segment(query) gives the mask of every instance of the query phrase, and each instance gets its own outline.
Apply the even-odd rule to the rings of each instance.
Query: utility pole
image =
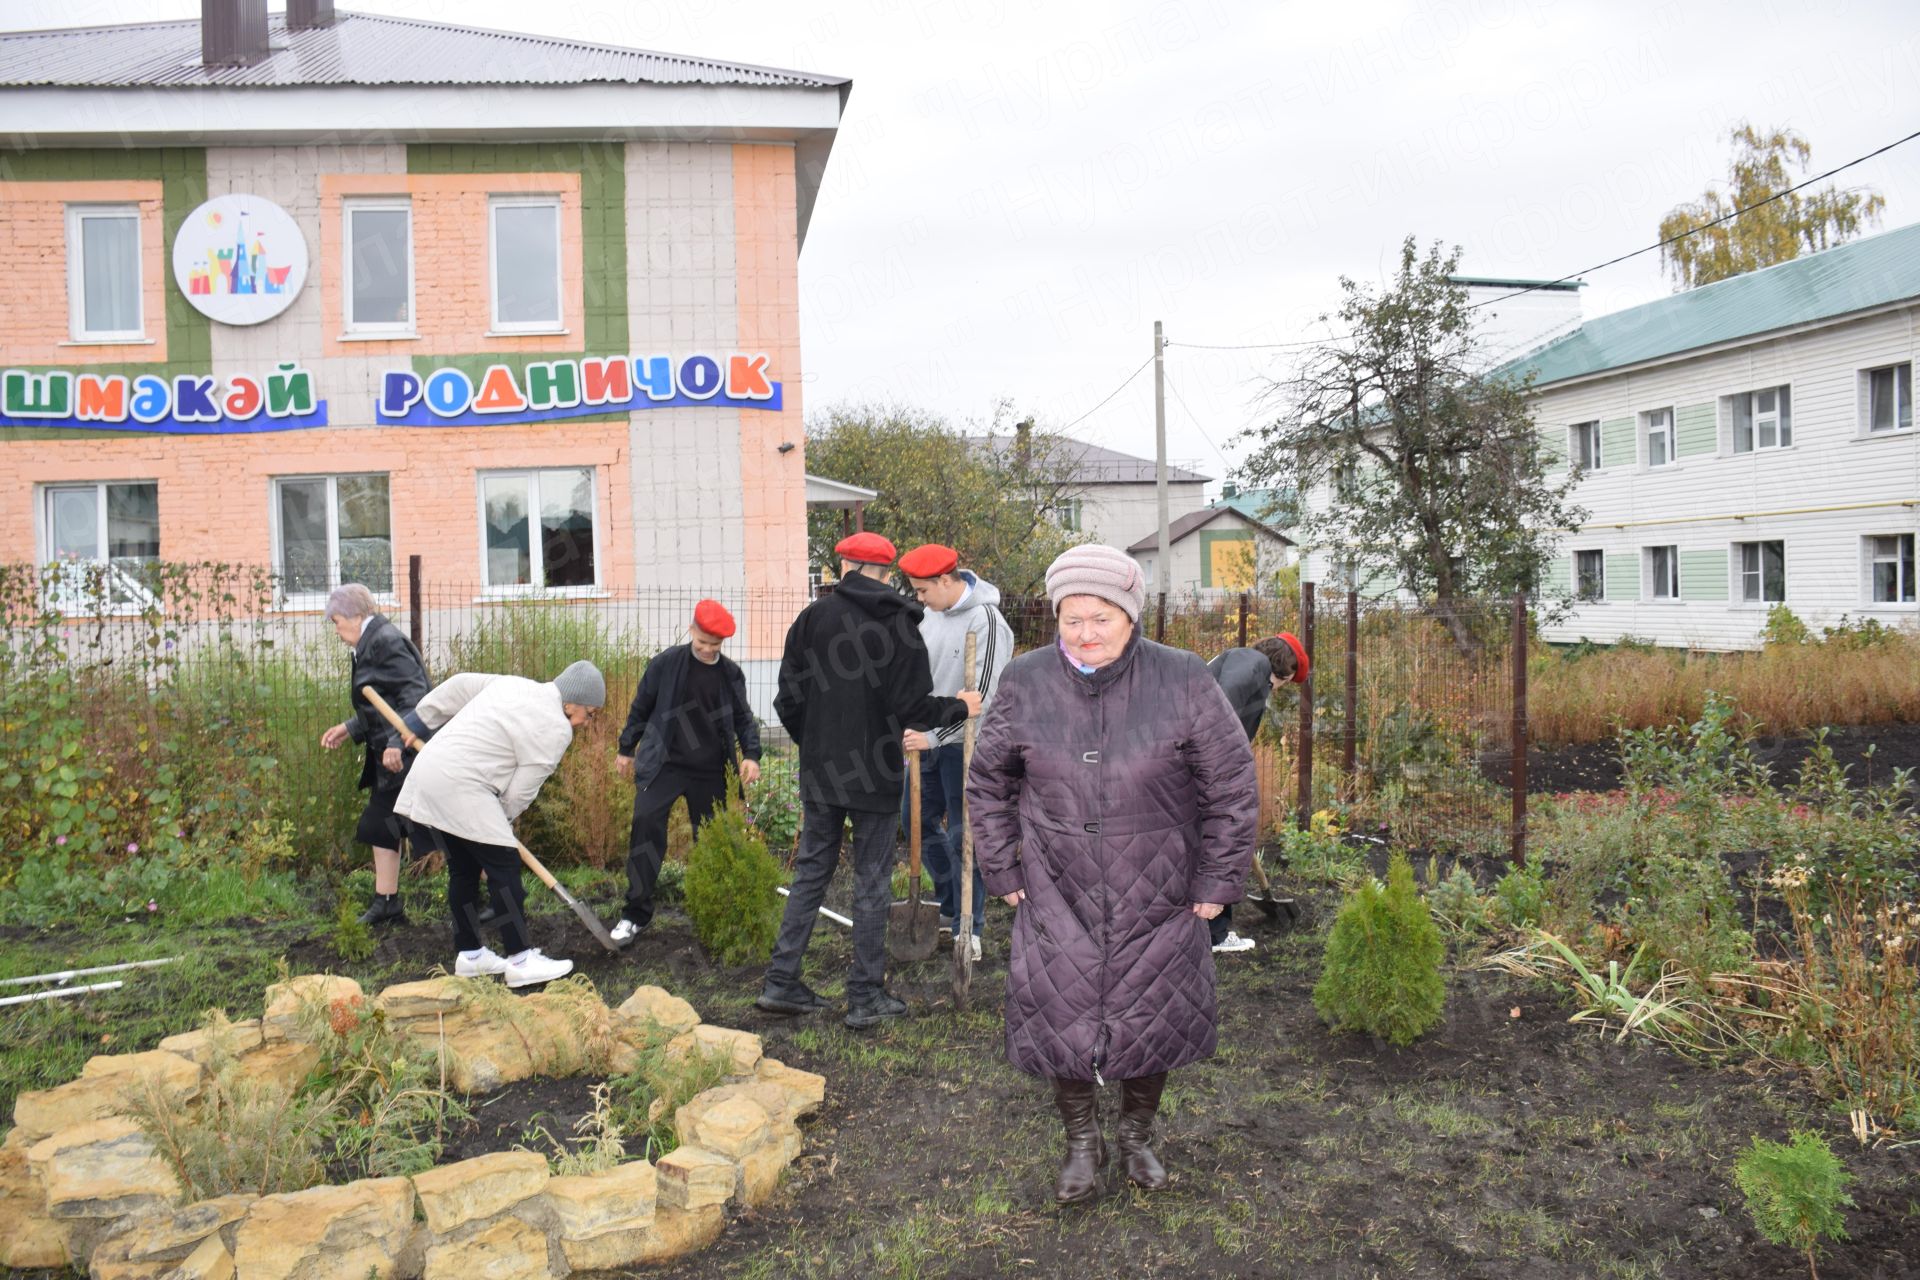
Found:
[[[1156,487],[1158,526],[1156,590],[1164,596],[1171,588],[1169,482],[1167,454],[1164,367],[1164,344],[1161,321],[1154,323],[1154,347],[1153,351],[1155,402],[1156,450]]]

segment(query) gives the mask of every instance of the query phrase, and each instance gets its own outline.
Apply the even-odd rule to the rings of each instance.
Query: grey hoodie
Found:
[[[919,625],[928,653],[935,696],[953,697],[966,687],[965,636],[970,632],[979,637],[976,647],[977,686],[982,696],[982,717],[990,706],[999,675],[1013,655],[1014,640],[1011,628],[997,606],[1002,595],[996,586],[963,569],[957,575],[970,586],[966,594],[954,607],[943,612],[927,609]],[[938,746],[962,742],[964,724],[930,733]]]

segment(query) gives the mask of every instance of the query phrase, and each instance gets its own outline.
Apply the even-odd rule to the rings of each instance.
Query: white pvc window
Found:
[[[389,478],[386,474],[348,474],[276,478],[274,482],[273,505],[276,571],[282,598],[321,596],[343,582],[358,582],[377,594],[392,592],[394,571]]]
[[[414,328],[413,275],[410,202],[404,200],[353,201],[344,206],[346,254],[345,273],[345,328],[349,334],[410,334]]]
[[[1913,427],[1912,364],[1908,362],[1865,371],[1868,432],[1875,433],[1909,430]]]
[[[1738,394],[1731,398],[1733,429],[1733,451],[1738,454],[1790,447],[1792,443],[1790,407],[1790,390],[1786,385]]]
[[[67,241],[71,338],[84,342],[145,341],[144,331],[139,210],[134,206],[70,205],[67,209]]]
[[[563,329],[561,273],[560,201],[553,197],[500,197],[490,201],[490,241],[492,325],[495,332],[554,332]]]
[[[1571,425],[1569,429],[1569,456],[1576,467],[1587,471],[1598,469],[1602,464],[1602,448],[1600,424],[1597,420]]]
[[[1910,604],[1916,602],[1915,565],[1915,534],[1905,534],[1872,536],[1866,539],[1871,598],[1874,603],[1889,604]]]
[[[1643,432],[1646,443],[1646,460],[1649,468],[1667,465],[1675,461],[1672,408],[1666,408],[1642,414]]]
[[[1575,581],[1577,598],[1582,601],[1596,602],[1605,600],[1605,582],[1604,555],[1601,550],[1581,550],[1575,552]]]
[[[1680,584],[1678,551],[1676,546],[1669,545],[1646,548],[1646,565],[1649,583],[1649,596],[1655,600],[1680,600]]]
[[[60,612],[84,612],[96,604],[138,609],[154,603],[152,570],[160,557],[157,482],[143,481],[47,485],[41,492],[44,559],[56,568],[49,578],[49,603]],[[105,601],[98,599],[103,586]]]
[[[1782,603],[1786,598],[1784,552],[1784,541],[1774,540],[1736,544],[1739,556],[1740,590],[1739,598],[1746,603]]]
[[[518,589],[566,591],[597,587],[595,472],[591,467],[481,473],[479,494],[483,537],[483,580],[488,590],[509,591]]]

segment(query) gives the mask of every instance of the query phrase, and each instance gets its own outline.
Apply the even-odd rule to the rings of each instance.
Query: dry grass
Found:
[[[1620,647],[1577,656],[1537,653],[1530,664],[1529,715],[1532,738],[1542,746],[1603,741],[1623,729],[1687,723],[1699,718],[1709,689],[1734,700],[1748,718],[1772,733],[1798,734],[1820,726],[1920,721],[1920,633],[1902,629],[1867,647],[1838,642],[1770,646],[1757,652],[1718,654]]]

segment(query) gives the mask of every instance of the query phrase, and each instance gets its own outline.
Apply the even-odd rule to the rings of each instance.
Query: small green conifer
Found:
[[[1325,952],[1322,975],[1312,994],[1316,1010],[1334,1031],[1362,1031],[1404,1047],[1441,1020],[1445,993],[1440,967],[1445,950],[1441,935],[1415,888],[1411,866],[1404,853],[1395,852],[1390,859],[1386,885],[1368,877],[1351,893],[1337,916]]]

